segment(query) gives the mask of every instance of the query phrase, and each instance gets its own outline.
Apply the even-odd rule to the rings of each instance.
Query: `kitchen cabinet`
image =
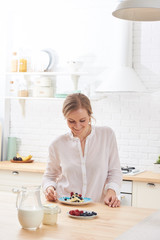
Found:
[[[43,173],[37,172],[27,172],[16,170],[0,170],[0,191],[12,192],[16,192],[18,188],[19,188],[23,185],[41,185],[42,181],[42,179]]]
[[[160,209],[160,174],[149,171],[144,172],[133,176],[129,175],[123,175],[123,180],[121,190],[121,205],[145,208],[150,208]],[[41,185],[43,175],[46,168],[47,162],[19,163],[13,163],[9,161],[0,161],[0,191],[4,191],[9,192],[16,188],[20,187],[24,184],[35,184]]]
[[[122,182],[120,197],[121,202],[121,206],[132,206],[132,184],[133,186],[132,181],[124,180]]]
[[[17,191],[15,190],[23,185],[41,185],[42,181],[42,178],[46,164],[44,163],[19,163],[12,163],[9,161],[3,161],[5,162],[0,162],[0,191],[7,191],[5,192]]]
[[[21,187],[24,183],[25,185],[32,184],[41,185],[43,175],[46,167],[46,163],[39,162],[25,163],[13,163],[9,161],[1,161],[0,164],[0,190],[7,191],[11,191],[14,187],[16,188],[20,186]]]
[[[132,205],[133,207],[148,208],[159,209],[160,207],[160,183],[148,182],[137,182],[133,181],[133,190],[132,201]]]

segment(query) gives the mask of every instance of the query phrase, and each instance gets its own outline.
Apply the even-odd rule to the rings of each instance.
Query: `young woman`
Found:
[[[45,173],[44,173],[42,185],[47,200],[52,201],[56,201],[58,197],[69,196],[71,192],[76,192],[80,194],[84,197],[88,197],[97,202],[103,202],[111,207],[119,207],[120,203],[118,196],[120,193],[120,188],[122,180],[122,176],[116,140],[115,135],[112,129],[108,127],[96,127],[91,124],[92,116],[92,108],[88,97],[80,93],[76,93],[68,96],[64,102],[63,107],[63,114],[67,121],[67,124],[70,129],[70,132],[56,138],[51,144],[49,148],[49,159]]]

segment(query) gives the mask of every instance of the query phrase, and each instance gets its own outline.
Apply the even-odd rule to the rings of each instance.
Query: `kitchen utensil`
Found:
[[[30,230],[36,230],[40,225],[42,221],[43,217],[43,208],[40,197],[40,186],[22,186],[21,190],[19,190],[17,197],[16,205],[18,212],[18,218],[22,228]]]
[[[16,146],[16,137],[8,137],[8,141],[7,156],[7,160],[13,159],[13,158],[16,154],[16,149],[17,151]]]

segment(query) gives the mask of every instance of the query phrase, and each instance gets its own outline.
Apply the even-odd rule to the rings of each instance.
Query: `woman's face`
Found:
[[[85,133],[87,133],[89,128],[90,116],[88,114],[87,110],[82,108],[79,109],[74,111],[73,111],[69,114],[67,116],[67,122],[68,126],[71,130],[74,136],[78,137],[80,138],[81,136],[85,136]]]

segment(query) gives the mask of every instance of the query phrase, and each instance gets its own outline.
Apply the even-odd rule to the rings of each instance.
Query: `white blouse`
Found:
[[[82,153],[81,144],[79,138],[73,136],[71,132],[61,136],[55,139],[52,143],[49,148],[49,160],[43,177],[42,184],[43,190],[50,186],[54,186],[56,189],[58,198],[64,196],[70,196],[70,192],[76,192],[80,194],[84,197],[88,197],[97,202],[102,202],[104,198],[106,190],[110,188],[116,191],[117,197],[120,193],[120,189],[122,180],[122,176],[116,140],[115,135],[112,129],[108,127],[98,127],[92,126],[91,134],[87,136],[85,146],[84,153],[84,157]]]

